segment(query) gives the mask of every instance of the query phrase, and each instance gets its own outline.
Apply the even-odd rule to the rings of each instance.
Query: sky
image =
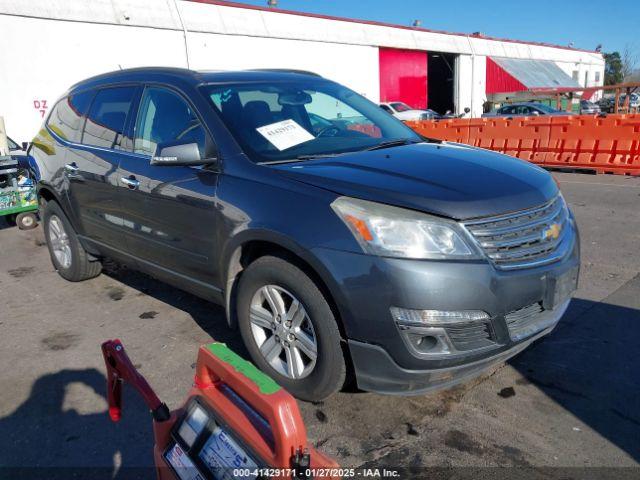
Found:
[[[408,25],[418,18],[424,28],[466,33],[481,32],[486,35],[521,40],[551,43],[565,46],[572,42],[576,48],[594,50],[598,44],[603,44],[603,51],[621,51],[628,45],[638,52],[640,48],[639,10],[637,0],[540,0],[526,1],[512,0],[508,1],[490,0],[359,0],[278,0],[278,7],[283,9]],[[266,6],[268,0],[235,0],[241,3]]]

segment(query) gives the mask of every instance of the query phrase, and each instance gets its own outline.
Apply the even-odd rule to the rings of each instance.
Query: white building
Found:
[[[414,106],[461,112],[468,106],[473,116],[480,116],[486,99],[499,98],[514,92],[549,88],[602,85],[604,75],[604,60],[600,53],[550,45],[445,32],[247,6],[211,0],[0,0],[0,60],[0,114],[5,117],[9,134],[19,141],[31,139],[56,99],[71,85],[92,75],[122,68],[157,65],[186,67],[205,70],[225,70],[259,68],[287,68],[309,70],[347,85],[375,102],[403,100]]]

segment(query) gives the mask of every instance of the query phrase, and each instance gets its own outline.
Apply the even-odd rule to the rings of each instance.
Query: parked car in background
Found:
[[[517,116],[530,116],[547,115],[558,116],[573,115],[573,112],[561,111],[544,104],[535,102],[527,102],[523,103],[516,103],[505,105],[491,112],[486,113],[482,115],[483,117],[506,116],[510,117]]]
[[[586,100],[580,100],[580,115],[588,115],[597,114],[601,113],[601,109],[599,105],[593,102]]]
[[[608,94],[601,99],[599,103],[602,112],[609,113],[614,113],[615,95]],[[629,108],[634,109],[640,109],[640,94],[636,93],[631,93],[629,101]],[[626,98],[626,94],[620,94],[618,102],[618,107],[623,109],[625,102]]]
[[[430,109],[414,109],[405,103],[401,102],[388,102],[386,103],[381,103],[380,107],[397,118],[403,121],[412,121],[427,120],[440,119],[442,115]]]
[[[631,93],[629,96],[629,108],[637,109],[640,108],[640,94],[636,93]],[[620,105],[622,108],[625,104],[625,103],[627,96],[626,94],[621,94],[620,97],[619,102],[620,100]]]
[[[226,307],[228,325],[238,330],[254,363],[300,399],[319,401],[340,389],[351,371],[359,389],[386,393],[405,394],[452,387],[515,355],[556,327],[576,289],[580,260],[579,237],[574,218],[550,173],[526,161],[470,146],[427,140],[362,96],[345,87],[314,75],[279,71],[205,72],[164,68],[144,68],[107,73],[75,84],[53,107],[29,150],[45,168],[38,189],[46,241],[54,268],[68,281],[82,281],[98,275],[107,256]],[[338,124],[340,118],[360,123]]]
[[[614,109],[615,100],[615,96],[611,95],[604,95],[600,100],[598,103],[601,110],[601,112],[608,113],[613,113]]]

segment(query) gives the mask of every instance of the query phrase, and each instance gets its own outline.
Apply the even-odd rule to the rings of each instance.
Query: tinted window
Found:
[[[151,87],[146,89],[142,99],[136,124],[134,147],[134,152],[153,156],[157,154],[158,145],[165,144],[190,143],[197,143],[202,157],[206,156],[205,150],[206,136],[205,131],[193,109],[177,94],[167,89]]]
[[[86,113],[88,108],[95,93],[94,91],[88,91],[63,98],[55,105],[47,121],[48,127],[56,134],[63,139],[70,141],[77,141],[80,136],[80,131],[82,127],[82,119]]]
[[[393,111],[389,106],[385,105],[380,105],[381,108],[387,112],[393,114]]]
[[[539,104],[535,107],[539,110],[545,113],[558,113],[559,111],[547,105],[543,104]]]
[[[396,103],[392,103],[391,106],[398,112],[403,112],[411,110],[411,107],[410,107],[404,103],[398,102]]]
[[[135,87],[117,87],[99,90],[95,97],[86,119],[82,140],[83,144],[108,148],[113,148],[118,145],[124,131],[126,119],[135,91]]]

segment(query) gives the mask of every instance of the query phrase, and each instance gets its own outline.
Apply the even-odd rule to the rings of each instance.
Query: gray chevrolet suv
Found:
[[[109,257],[226,307],[228,327],[238,329],[255,364],[300,398],[319,401],[340,389],[350,376],[362,390],[396,394],[419,393],[456,384],[514,355],[557,326],[578,283],[579,243],[575,220],[552,177],[543,169],[518,159],[467,146],[422,138],[376,105],[343,86],[309,73],[276,70],[212,73],[166,68],[143,68],[105,74],[75,84],[57,102],[30,148],[41,172],[38,190],[45,233],[53,264],[61,276],[71,281],[85,280],[100,274],[102,258]]]

